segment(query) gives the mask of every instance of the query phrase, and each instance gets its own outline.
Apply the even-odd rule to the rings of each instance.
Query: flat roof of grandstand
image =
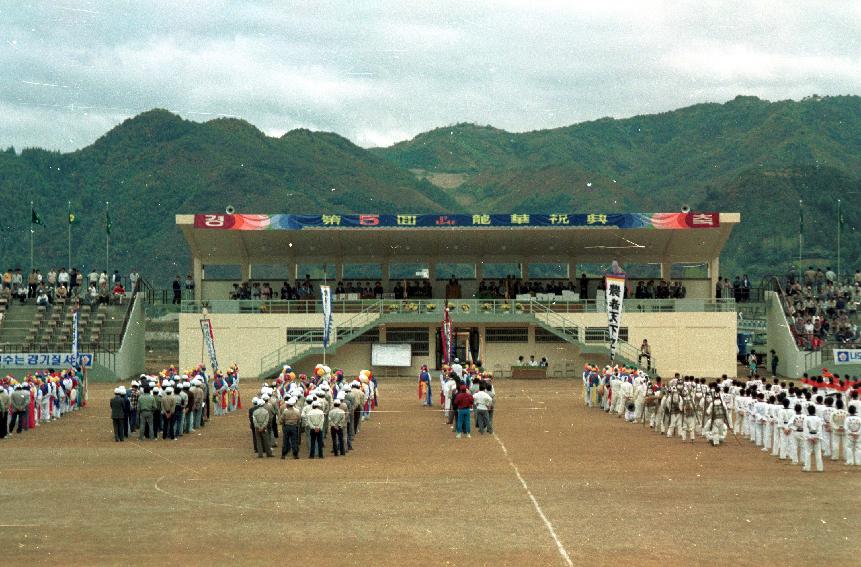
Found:
[[[294,263],[327,260],[350,262],[378,260],[405,261],[433,258],[446,261],[495,259],[561,262],[605,262],[610,258],[625,262],[703,262],[717,259],[734,226],[740,222],[740,213],[698,212],[674,213],[572,213],[440,214],[321,214],[317,215],[257,214],[210,214],[176,215],[177,226],[181,229],[196,262],[205,265]]]

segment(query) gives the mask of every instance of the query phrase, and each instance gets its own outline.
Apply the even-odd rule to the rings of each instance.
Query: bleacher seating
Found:
[[[74,309],[68,302],[60,301],[53,305],[44,306],[31,304],[9,303],[0,299],[0,352],[67,352],[71,350]],[[88,350],[111,350],[118,347],[121,341],[121,335],[126,315],[131,305],[131,301],[123,304],[101,304],[93,309],[90,305],[80,305],[79,332],[79,349],[83,351]]]

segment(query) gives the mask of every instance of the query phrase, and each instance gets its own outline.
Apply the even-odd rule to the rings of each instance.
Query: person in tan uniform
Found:
[[[173,393],[174,391],[173,387],[168,386],[165,390],[164,394],[160,399],[161,413],[163,426],[163,439],[169,438],[175,441],[175,427],[177,400]]]
[[[294,459],[298,459],[299,447],[299,428],[301,420],[301,413],[296,407],[297,399],[291,397],[285,401],[280,412],[279,420],[282,428],[282,444],[281,459],[285,459],[288,452],[292,452]]]

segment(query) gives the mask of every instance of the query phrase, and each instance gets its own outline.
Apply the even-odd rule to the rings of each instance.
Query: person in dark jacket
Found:
[[[110,400],[111,416],[113,423],[115,439],[116,442],[122,442],[125,438],[125,427],[127,424],[126,404],[128,403],[125,397],[125,388],[121,386],[114,390],[115,396]]]

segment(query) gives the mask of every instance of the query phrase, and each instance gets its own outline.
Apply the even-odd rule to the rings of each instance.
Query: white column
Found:
[[[715,298],[715,292],[717,283],[720,276],[719,272],[720,266],[719,256],[716,256],[709,261],[709,275],[711,286],[709,293],[709,297]]]
[[[194,299],[196,302],[200,302],[202,298],[203,272],[203,266],[201,258],[197,256],[194,256],[193,261],[193,278],[195,287],[194,288]]]

